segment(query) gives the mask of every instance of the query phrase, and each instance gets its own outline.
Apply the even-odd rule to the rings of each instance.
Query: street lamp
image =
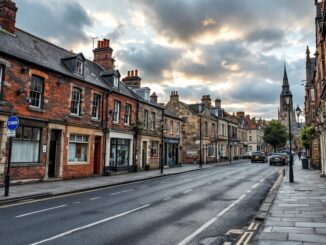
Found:
[[[300,127],[300,122],[299,118],[302,113],[302,111],[300,107],[299,106],[298,104],[297,107],[295,111],[296,111],[298,121],[299,129]]]
[[[200,136],[199,134],[200,140],[199,138],[200,142],[200,148],[199,152],[200,154],[199,167],[202,168],[202,116],[200,111],[200,114]]]
[[[292,96],[291,94],[286,94],[288,95],[284,96],[288,111],[289,135],[290,154],[289,171],[289,182],[294,182],[293,169],[293,160],[292,150],[292,146],[291,123],[291,108],[292,106],[290,102],[291,102]]]

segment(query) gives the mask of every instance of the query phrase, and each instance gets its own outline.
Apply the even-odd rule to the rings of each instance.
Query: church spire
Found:
[[[282,91],[281,96],[287,95],[291,95],[291,93],[288,80],[286,68],[286,64],[284,60],[284,73],[283,80]]]

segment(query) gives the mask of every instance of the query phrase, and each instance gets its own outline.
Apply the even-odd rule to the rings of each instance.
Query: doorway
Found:
[[[142,148],[142,169],[144,169],[146,164],[147,164],[147,142],[145,141],[143,141]]]
[[[57,177],[58,175],[58,169],[60,158],[59,159],[60,153],[59,149],[61,134],[61,130],[51,130],[50,143],[49,155],[48,172],[48,177],[50,178]]]
[[[100,136],[96,136],[95,138],[94,149],[94,155],[93,170],[93,174],[96,175],[100,174],[101,166],[101,138]]]

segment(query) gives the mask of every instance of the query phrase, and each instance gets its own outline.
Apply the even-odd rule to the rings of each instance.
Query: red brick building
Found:
[[[20,121],[20,125],[13,140],[11,155],[11,174],[12,180],[45,180],[49,178],[57,178],[70,179],[102,174],[106,167],[112,166],[128,156],[128,166],[132,165],[133,151],[133,126],[136,120],[137,102],[129,91],[119,80],[120,75],[118,71],[113,71],[114,60],[108,40],[99,41],[98,46],[94,51],[94,62],[85,59],[83,54],[75,54],[15,27],[16,5],[11,1],[0,0],[0,123],[1,127],[0,150],[0,180],[2,180],[6,169],[8,156],[8,146],[5,123],[9,115],[17,115]]]

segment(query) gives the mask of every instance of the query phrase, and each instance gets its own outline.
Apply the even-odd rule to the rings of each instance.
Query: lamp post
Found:
[[[200,140],[199,138],[200,142],[200,146],[199,155],[200,153],[199,167],[202,168],[202,116],[200,113],[199,117],[200,115],[200,136],[199,134]]]
[[[289,135],[290,154],[289,171],[289,181],[290,183],[294,182],[293,169],[293,162],[292,147],[291,122],[291,110],[292,104],[290,103],[291,101],[292,96],[291,94],[287,94],[285,97],[284,95],[288,111]]]

